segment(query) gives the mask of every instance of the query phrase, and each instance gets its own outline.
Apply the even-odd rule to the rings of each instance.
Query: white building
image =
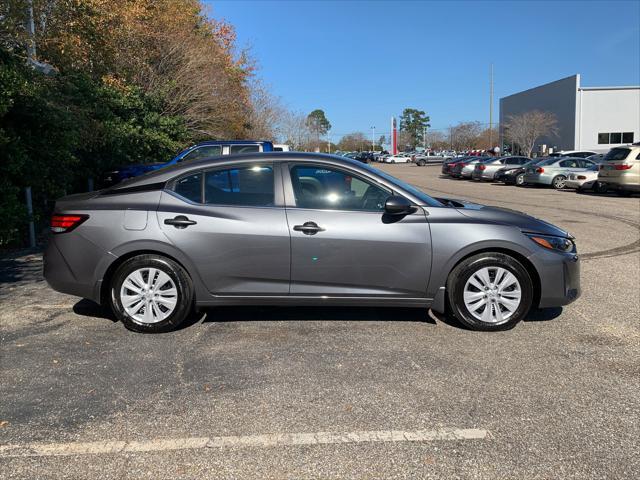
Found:
[[[558,121],[558,135],[539,139],[535,150],[539,152],[542,145],[558,150],[585,150],[603,153],[616,146],[640,141],[640,86],[600,87],[580,87],[580,74],[566,78],[511,95],[500,99],[500,138],[504,145],[503,129],[510,116],[536,110],[554,113]]]

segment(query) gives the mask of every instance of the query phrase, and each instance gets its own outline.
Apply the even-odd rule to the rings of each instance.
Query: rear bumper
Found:
[[[599,179],[600,183],[604,185],[608,188],[612,190],[617,190],[633,192],[640,192],[640,184],[611,182],[607,177],[600,177]]]
[[[52,237],[48,243],[44,253],[43,262],[43,275],[48,285],[53,289],[59,292],[80,297],[93,299],[94,289],[92,282],[86,283],[81,280],[68,263],[56,244],[55,237]]]

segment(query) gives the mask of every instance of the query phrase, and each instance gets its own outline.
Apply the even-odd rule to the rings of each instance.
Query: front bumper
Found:
[[[537,256],[538,269],[541,283],[541,287],[539,307],[541,308],[560,307],[571,303],[579,298],[581,294],[580,277],[580,260],[578,254],[565,254],[553,252],[545,252],[544,255]],[[565,257],[559,262],[557,256]]]

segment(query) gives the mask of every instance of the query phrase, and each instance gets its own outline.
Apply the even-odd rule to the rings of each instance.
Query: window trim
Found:
[[[285,204],[287,209],[294,209],[312,211],[335,212],[346,212],[370,214],[380,215],[384,214],[384,210],[377,211],[354,209],[343,209],[317,208],[301,207],[297,205],[293,184],[291,171],[295,166],[318,167],[336,170],[346,175],[357,178],[365,183],[376,186],[390,192],[390,196],[399,195],[407,198],[405,195],[385,184],[358,172],[349,170],[331,163],[326,163],[315,161],[293,161],[285,163],[286,165],[281,171],[283,178],[283,184],[285,187]],[[415,205],[418,206],[412,199],[407,199]]]

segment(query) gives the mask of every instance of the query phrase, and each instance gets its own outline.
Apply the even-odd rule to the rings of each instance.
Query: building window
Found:
[[[624,132],[622,135],[622,143],[628,143],[630,144],[634,142],[634,132]]]
[[[610,144],[618,144],[622,143],[622,133],[611,133],[610,136]]]
[[[622,133],[618,132],[619,133],[598,133],[598,144],[627,144],[633,143],[634,139],[634,132],[626,132]]]

